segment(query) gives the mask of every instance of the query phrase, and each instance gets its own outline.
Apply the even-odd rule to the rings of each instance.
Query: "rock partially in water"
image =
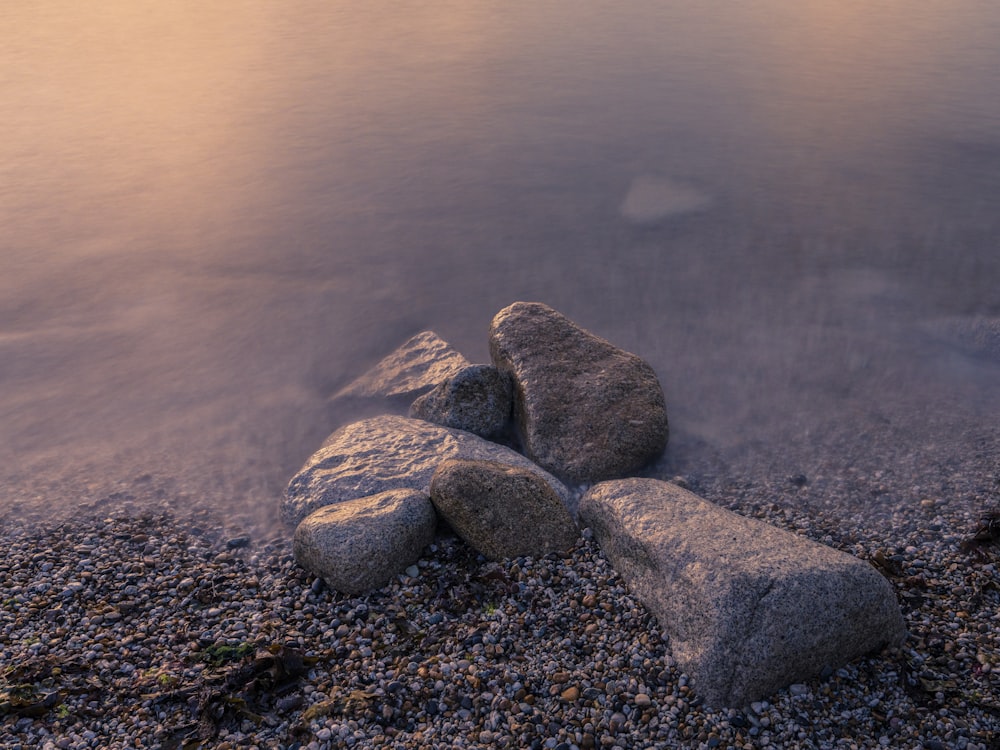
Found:
[[[660,456],[668,441],[668,424],[664,394],[654,371],[645,361],[590,333],[542,303],[517,302],[500,311],[493,320],[490,333],[491,356],[496,367],[512,374],[514,386],[514,417],[526,454],[542,467],[569,482],[584,483],[629,475]]]
[[[420,420],[391,415],[362,420],[345,426],[332,434],[289,483],[280,508],[283,521],[292,528],[317,508],[405,487],[428,493],[432,474],[443,461],[454,458],[494,460],[534,472],[552,487],[556,493],[570,508],[571,494],[561,482],[513,450],[486,440],[466,431],[445,428]]]
[[[893,588],[869,563],[791,533],[722,509],[675,485],[651,479],[625,479],[597,484],[584,495],[580,505],[581,523],[589,525],[603,551],[634,592],[655,615],[669,637],[672,650],[680,666],[693,677],[695,688],[711,706],[741,707],[784,686],[820,674],[826,665],[835,666],[905,639],[905,627]]]
[[[506,430],[510,420],[512,405],[512,387],[509,375],[490,365],[472,365],[461,370],[415,401],[408,412],[411,417],[425,420],[445,427],[465,430],[487,438],[495,437]]]
[[[296,527],[293,543],[294,556],[299,565],[322,578],[332,589],[349,594],[357,595],[379,588],[418,559],[423,549],[433,541],[437,524],[437,516],[427,495],[416,490],[400,489],[320,508],[308,516]]]
[[[537,472],[493,461],[450,460],[441,464],[433,475],[430,487],[431,500],[440,515],[465,542],[489,559],[498,560],[527,555],[539,557],[550,552],[566,552],[576,543],[579,533],[571,515],[560,497]]]
[[[424,331],[410,339],[368,371],[334,394],[333,400],[345,398],[384,398],[411,397],[427,391],[470,364],[467,359],[432,331]]]

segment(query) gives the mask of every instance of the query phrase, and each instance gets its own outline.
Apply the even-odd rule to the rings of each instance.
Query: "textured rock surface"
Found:
[[[535,472],[493,461],[451,460],[441,464],[433,475],[430,487],[431,500],[440,515],[466,543],[488,558],[498,560],[526,555],[538,557],[550,552],[567,552],[578,540],[579,532],[566,506],[550,485]]]
[[[433,332],[425,331],[410,339],[368,371],[334,394],[333,399],[412,396],[426,391],[470,364],[463,356]]]
[[[461,370],[415,401],[410,408],[410,416],[451,428],[469,431],[484,437],[496,436],[505,430],[511,417],[512,391],[510,376],[489,365],[472,365]]]
[[[286,525],[295,526],[307,515],[320,507],[400,488],[428,491],[432,474],[442,461],[453,458],[494,460],[528,469],[541,476],[568,505],[572,498],[563,484],[516,452],[485,440],[465,431],[448,429],[424,421],[397,416],[380,416],[346,425],[332,434],[290,482],[281,503],[281,516]]]
[[[435,511],[426,494],[413,490],[392,490],[379,494],[321,508],[305,518],[296,529],[293,542],[295,560],[303,567],[322,578],[333,589],[350,594],[360,594],[380,587],[418,558],[425,547],[433,541],[437,523]]]
[[[651,479],[626,479],[595,484],[580,502],[580,522],[590,527],[605,554],[640,599],[650,608],[668,635],[676,660],[694,678],[694,687],[710,705],[739,707],[804,678],[905,638],[903,620],[891,585],[869,564],[847,554],[718,507],[677,486]]]
[[[627,475],[658,457],[664,451],[669,433],[663,392],[653,369],[641,359],[576,326],[572,321],[544,304],[517,302],[498,313],[491,324],[490,343],[492,360],[499,369],[512,373],[514,386],[514,417],[527,455],[545,469],[565,480],[582,484]]]

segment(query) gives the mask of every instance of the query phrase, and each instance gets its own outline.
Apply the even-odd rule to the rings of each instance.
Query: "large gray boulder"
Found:
[[[517,302],[500,311],[493,319],[490,332],[491,357],[495,366],[512,374],[514,386],[514,417],[526,454],[538,464],[565,481],[586,483],[628,475],[661,455],[668,441],[668,425],[664,396],[655,372],[646,362],[577,326],[569,319],[542,303]]]
[[[560,497],[538,473],[495,461],[450,460],[441,464],[433,474],[430,487],[431,500],[440,515],[465,542],[489,559],[498,560],[528,555],[537,557],[552,552],[567,552],[580,536],[574,520]]]
[[[290,481],[280,505],[282,520],[292,528],[312,512],[321,507],[380,493],[392,489],[407,488],[428,492],[433,471],[445,460],[455,458],[494,460],[532,471],[545,480],[572,510],[570,493],[561,482],[515,451],[464,431],[445,428],[420,420],[391,415],[386,415],[363,420],[344,426],[329,436],[322,446]]]
[[[421,419],[450,428],[465,430],[487,438],[499,435],[507,428],[511,416],[512,402],[512,389],[510,376],[490,365],[472,365],[461,370],[413,402],[408,413],[411,417]]]
[[[424,331],[414,336],[366,372],[334,394],[331,400],[350,399],[412,397],[428,390],[470,364],[467,359],[432,331]]]
[[[416,490],[400,489],[324,507],[310,514],[296,528],[293,541],[293,551],[296,561],[303,567],[322,578],[332,589],[357,596],[380,587],[419,558],[424,548],[433,541],[437,523],[435,511],[427,495]]]
[[[905,627],[892,587],[871,565],[849,555],[719,507],[675,485],[651,479],[625,479],[597,484],[586,493],[580,503],[580,523],[590,526],[603,551],[633,591],[654,614],[669,637],[671,649],[680,666],[693,677],[695,688],[711,707],[739,707],[792,683],[904,639]]]

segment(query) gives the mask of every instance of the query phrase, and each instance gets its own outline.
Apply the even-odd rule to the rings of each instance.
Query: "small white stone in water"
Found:
[[[420,571],[417,565],[409,565],[405,570],[406,575],[412,578],[419,577]]]

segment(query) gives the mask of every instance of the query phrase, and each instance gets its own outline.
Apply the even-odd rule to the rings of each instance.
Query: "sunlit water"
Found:
[[[664,383],[674,431],[663,472],[848,470],[855,455],[922,451],[940,465],[998,435],[1000,356],[961,338],[963,321],[1000,318],[1000,5],[985,0],[555,3],[105,2],[4,3],[0,10],[0,479],[7,502],[59,502],[157,490],[246,508],[269,507],[293,471],[343,415],[326,409],[326,397],[415,332],[432,328],[475,361],[487,360],[486,330],[493,313],[515,299],[544,301],[652,363]]]

